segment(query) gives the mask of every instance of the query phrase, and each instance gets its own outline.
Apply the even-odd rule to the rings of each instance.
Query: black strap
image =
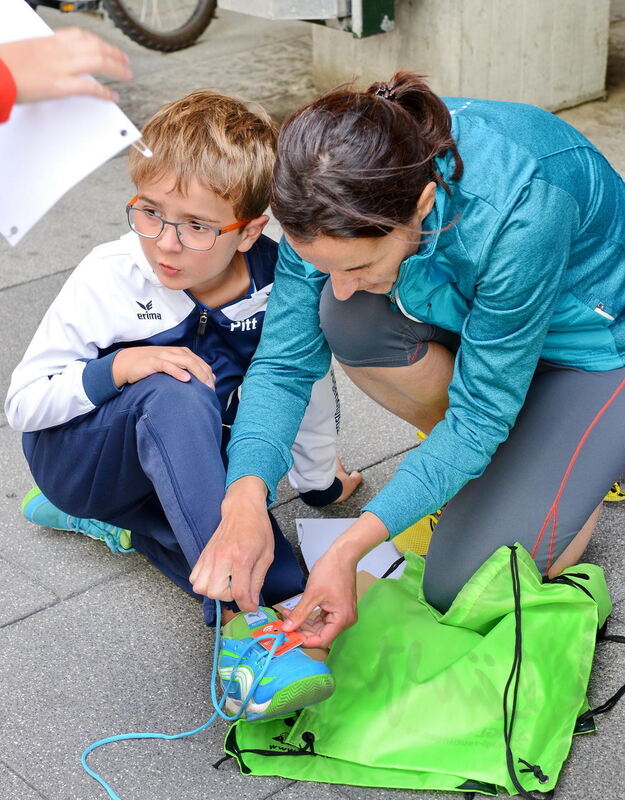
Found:
[[[610,697],[602,704],[593,709],[589,709],[577,718],[577,726],[582,725],[592,719],[597,714],[605,713],[613,708],[625,694],[625,683]],[[607,620],[605,625],[600,629],[599,640],[601,642],[607,641],[625,644],[625,636],[616,634],[609,634],[606,632],[607,628]]]
[[[510,566],[514,601],[515,629],[515,643],[513,663],[503,694],[504,738],[506,749],[506,761],[509,775],[516,790],[526,800],[538,800],[538,796],[526,791],[521,784],[516,773],[515,761],[511,745],[514,721],[516,713],[522,660],[521,591],[516,546],[510,546]],[[532,772],[542,784],[550,779],[542,771],[538,765],[532,765],[522,759],[517,761],[527,766],[520,772]],[[508,712],[508,696],[512,685],[512,707]],[[553,790],[542,794],[542,799],[553,797]]]
[[[405,557],[402,555],[401,557],[391,564],[389,568],[386,571],[381,577],[383,579],[388,577],[405,561]]]
[[[281,748],[280,745],[270,746],[271,749],[240,749],[238,745],[236,733],[236,725],[232,725],[226,737],[225,747],[237,760],[242,773],[245,774],[251,774],[251,770],[245,763],[242,755],[248,753],[266,756],[317,756],[314,747],[315,736],[312,732],[308,731],[303,732],[301,736],[304,743],[303,747],[295,748],[291,749]]]
[[[577,588],[584,592],[589,597],[594,600],[594,598],[590,591],[585,586],[572,579],[577,578],[584,580],[589,580],[589,575],[585,573],[565,573],[567,574],[562,574],[554,578],[544,578],[542,583],[555,583],[572,586]]]

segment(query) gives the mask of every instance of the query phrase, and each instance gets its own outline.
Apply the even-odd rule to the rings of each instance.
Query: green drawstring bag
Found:
[[[501,789],[530,798],[532,790],[549,791],[555,786],[575,733],[595,729],[585,696],[598,634],[612,608],[602,568],[590,564],[578,565],[552,581],[544,582],[529,554],[520,545],[500,548],[469,580],[444,616],[427,604],[423,592],[424,559],[408,551],[406,570],[399,580],[376,580],[359,603],[359,622],[336,639],[327,662],[336,680],[334,696],[293,716],[250,722],[239,720],[228,731],[224,751],[237,759],[243,774],[280,776],[288,779],[415,790],[455,790],[497,794]]]

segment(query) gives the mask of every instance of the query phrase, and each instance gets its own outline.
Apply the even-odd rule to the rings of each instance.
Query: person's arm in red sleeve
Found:
[[[17,88],[12,74],[4,62],[0,59],[0,123],[7,121],[9,117],[17,95]]]

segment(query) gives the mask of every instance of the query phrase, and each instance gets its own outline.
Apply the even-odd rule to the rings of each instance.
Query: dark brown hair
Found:
[[[461,178],[463,165],[451,133],[451,119],[448,109],[439,97],[431,91],[420,75],[401,70],[387,83],[374,83],[364,92],[356,91],[349,85],[339,87],[297,111],[286,120],[279,135],[277,160],[272,186],[272,210],[285,231],[296,239],[310,241],[319,235],[348,238],[381,236],[411,221],[420,195],[427,183],[433,180],[450,192],[448,186],[435,168],[434,157],[451,150],[456,165],[450,180]]]

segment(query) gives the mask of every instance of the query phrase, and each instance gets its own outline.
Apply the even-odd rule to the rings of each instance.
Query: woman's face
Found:
[[[432,208],[434,201],[436,184],[432,182],[425,187],[419,199],[413,220],[407,228],[395,228],[386,236],[366,238],[340,238],[321,235],[310,242],[303,242],[286,234],[287,241],[302,259],[312,264],[320,271],[329,274],[336,300],[347,300],[354,292],[363,291],[379,294],[388,293],[396,281],[401,263],[419,249],[422,221]]]
[[[335,298],[339,300],[347,300],[355,291],[365,291],[378,294],[389,292],[396,280],[402,261],[418,249],[418,230],[414,236],[405,231],[395,230],[383,237],[345,239],[326,236],[320,236],[310,242],[302,242],[287,236],[288,242],[303,260],[311,263],[320,271],[329,274]]]

